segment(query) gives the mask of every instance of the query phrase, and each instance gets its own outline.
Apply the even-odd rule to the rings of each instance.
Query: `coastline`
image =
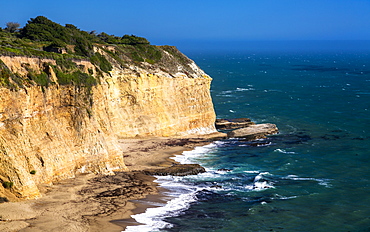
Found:
[[[120,139],[121,148],[126,164],[129,169],[129,172],[119,172],[111,176],[88,174],[83,174],[71,179],[64,180],[51,186],[44,186],[43,195],[40,199],[17,202],[0,203],[0,231],[113,231],[123,231],[126,226],[136,223],[130,216],[137,213],[144,212],[148,206],[131,200],[150,198],[152,202],[159,200],[159,191],[154,177],[144,174],[143,170],[162,167],[168,167],[177,163],[169,158],[198,146],[203,146],[225,136],[221,132],[208,135],[194,137],[168,138],[146,138]]]

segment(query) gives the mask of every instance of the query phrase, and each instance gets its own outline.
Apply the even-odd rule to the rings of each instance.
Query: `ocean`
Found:
[[[164,199],[167,203],[151,203],[158,207],[150,208],[144,213],[132,216],[143,225],[127,227],[126,231],[157,231],[180,232],[218,231],[222,232],[255,231],[370,231],[370,50],[344,50],[338,49],[254,49],[239,51],[211,51],[193,52],[186,54],[213,78],[211,91],[217,118],[250,118],[257,123],[272,123],[278,126],[280,133],[258,141],[248,142],[241,139],[232,139],[220,140],[174,157],[176,161],[183,163],[200,163],[208,172],[199,175],[180,177],[158,177],[157,181],[164,189]]]

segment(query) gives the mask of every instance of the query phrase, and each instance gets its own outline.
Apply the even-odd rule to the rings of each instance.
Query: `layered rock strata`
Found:
[[[246,118],[237,118],[235,119],[216,119],[215,125],[217,129],[222,130],[229,130],[243,128],[251,125],[255,125],[255,123],[250,120],[252,119]]]
[[[54,84],[47,87],[30,85],[18,89],[0,88],[0,180],[3,184],[0,188],[0,196],[9,197],[13,195],[19,198],[34,198],[40,195],[40,186],[64,179],[73,177],[78,173],[94,173],[111,174],[117,170],[126,170],[123,155],[118,146],[118,138],[158,136],[183,136],[216,132],[214,125],[215,115],[209,90],[211,79],[190,60],[187,65],[176,64],[167,71],[144,62],[140,65],[130,65],[123,67],[112,62],[113,68],[111,72],[101,74],[96,66],[87,61],[75,61],[81,69],[94,74],[100,73],[99,83],[88,90],[74,85],[64,85]],[[28,57],[10,57],[0,56],[1,60],[12,73],[23,76],[31,69],[35,72],[55,64],[54,60]],[[48,74],[51,79],[56,79],[53,69],[49,68]],[[167,60],[175,59],[168,53],[164,53]],[[12,187],[7,186],[3,183],[12,183]]]

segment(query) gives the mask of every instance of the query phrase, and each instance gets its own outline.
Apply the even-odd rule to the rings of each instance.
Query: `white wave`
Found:
[[[246,173],[260,173],[260,171],[243,171]]]
[[[215,96],[222,97],[230,97],[234,98],[236,96],[228,94],[222,95],[224,94],[220,94]]]
[[[272,175],[268,172],[260,172],[254,179],[253,184],[245,186],[245,189],[253,190],[258,191],[265,190],[270,188],[274,188],[273,183],[271,182],[269,182],[263,179],[263,177],[267,175]]]
[[[222,141],[216,141],[211,144],[205,146],[209,146],[212,145],[213,147],[223,145],[227,143],[228,142]]]
[[[171,157],[171,159],[175,160],[177,162],[184,164],[192,164],[196,163],[196,158],[201,157],[210,152],[217,146],[217,143],[213,143],[200,147],[195,147],[193,150],[189,151],[185,151],[180,155],[176,155],[175,157]]]
[[[167,190],[164,194],[166,196],[165,199],[169,199],[167,203],[159,207],[153,208],[149,208],[143,213],[130,216],[138,222],[143,225],[128,226],[124,232],[129,232],[138,231],[142,232],[157,231],[163,229],[171,228],[172,224],[164,221],[165,218],[170,217],[178,216],[187,209],[188,209],[191,203],[196,201],[196,193],[204,188],[187,185],[182,182],[183,177],[175,176],[155,176],[158,178],[155,182],[159,183],[159,185]]]
[[[329,188],[331,187],[330,180],[328,179],[322,179],[307,177],[299,177],[295,175],[289,175],[282,179],[296,180],[299,181],[314,181],[318,182],[318,184]]]
[[[286,154],[297,154],[294,152],[289,152],[283,149],[275,149],[274,152],[278,152]]]
[[[141,223],[145,225],[130,226],[126,227],[125,232],[138,232],[136,231],[145,232],[149,232],[155,230],[170,228],[173,226],[171,224],[162,220],[167,217],[171,217],[180,215],[184,210],[188,209],[191,203],[196,201],[195,192],[190,192],[192,193],[183,194],[169,201],[165,206],[154,208],[149,208],[143,213],[130,216],[135,219],[139,223]]]
[[[258,191],[265,190],[270,188],[274,188],[274,186],[270,183],[266,182],[268,181],[265,181],[261,182],[256,182],[251,185],[246,186],[245,189],[253,190]]]
[[[296,198],[299,196],[289,196],[291,197],[277,195],[277,199],[283,200],[287,200]]]
[[[236,91],[240,92],[245,91],[252,91],[256,89],[253,88],[236,88]]]
[[[164,221],[165,218],[170,217],[178,216],[187,209],[188,209],[191,203],[197,201],[196,194],[199,191],[213,188],[211,187],[203,187],[205,188],[184,184],[190,179],[206,179],[211,180],[220,176],[221,174],[214,172],[207,172],[196,175],[182,177],[178,176],[156,176],[157,180],[156,181],[159,185],[167,190],[165,193],[165,199],[169,200],[165,205],[158,207],[145,209],[147,210],[143,213],[130,216],[135,219],[137,222],[143,225],[127,226],[125,232],[129,232],[138,231],[142,232],[157,231],[162,229],[171,228],[172,224]],[[193,164],[197,158],[209,153],[218,145],[224,143],[219,141],[200,147],[196,147],[190,151],[185,151],[181,154],[171,158],[182,164]]]

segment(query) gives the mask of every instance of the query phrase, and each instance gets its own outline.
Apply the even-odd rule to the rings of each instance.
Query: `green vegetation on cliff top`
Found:
[[[38,17],[30,19],[24,27],[17,30],[0,30],[0,54],[7,55],[25,55],[55,58],[49,52],[64,53],[68,53],[71,58],[88,58],[94,55],[93,46],[96,45],[122,45],[125,47],[135,48],[139,45],[139,49],[131,49],[134,50],[140,50],[144,46],[151,46],[149,42],[144,38],[131,35],[124,35],[122,38],[104,33],[96,34],[94,31],[90,32],[83,31],[71,24],[67,24],[63,26],[52,21],[43,16],[38,16]]]
[[[163,66],[162,58],[165,51],[173,56],[180,63],[185,64],[189,63],[188,59],[174,47],[166,46],[155,46],[150,44],[147,39],[133,35],[126,35],[119,37],[103,33],[97,34],[93,31],[89,32],[84,31],[71,24],[67,24],[63,26],[52,21],[43,16],[30,19],[24,27],[18,29],[19,23],[8,23],[5,29],[0,29],[0,55],[48,58],[56,60],[57,65],[47,65],[39,74],[29,69],[28,80],[22,80],[17,75],[9,70],[0,59],[0,86],[13,88],[17,87],[21,87],[34,84],[42,86],[47,86],[54,83],[50,80],[50,67],[53,69],[57,76],[59,84],[76,84],[84,86],[91,86],[98,83],[97,77],[93,77],[91,72],[87,74],[83,72],[72,60],[88,60],[99,68],[99,72],[108,72],[112,70],[112,61],[121,66],[124,67],[131,63],[139,65],[143,62]]]

